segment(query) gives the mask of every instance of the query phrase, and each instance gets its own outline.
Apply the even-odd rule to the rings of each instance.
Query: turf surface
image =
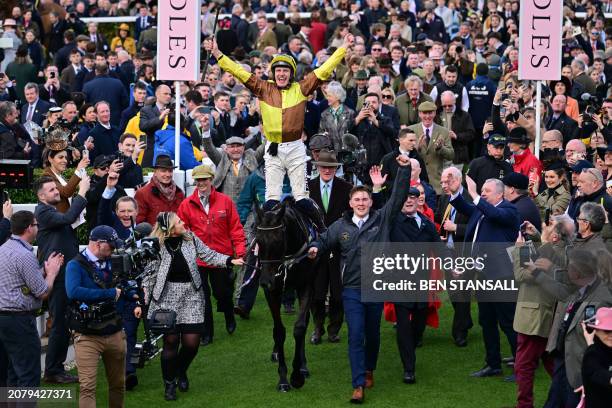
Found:
[[[351,391],[351,381],[347,350],[346,326],[342,329],[340,343],[332,344],[324,340],[321,345],[314,346],[308,343],[306,351],[311,375],[302,389],[282,393],[276,392],[277,364],[270,362],[272,324],[261,292],[249,321],[239,320],[236,332],[230,336],[224,331],[223,314],[215,314],[217,336],[212,344],[201,348],[188,373],[192,388],[186,393],[179,393],[177,402],[164,402],[159,356],[147,364],[146,368],[138,370],[139,386],[126,394],[126,407],[151,407],[164,406],[199,407],[347,407]],[[483,367],[484,349],[478,324],[470,331],[468,348],[458,348],[451,342],[450,332],[453,307],[445,301],[440,310],[440,329],[427,328],[424,338],[424,346],[417,350],[416,385],[402,384],[402,369],[396,344],[395,331],[388,322],[383,322],[381,329],[381,350],[375,377],[375,388],[366,391],[366,404],[375,407],[493,408],[515,406],[516,384],[504,382],[502,377],[480,379],[469,377],[469,373]],[[543,406],[550,381],[542,368],[537,371],[535,386],[535,406]],[[97,406],[107,406],[107,391],[104,371],[101,367],[98,376]],[[292,329],[288,326],[286,347],[290,363],[293,350]],[[502,348],[504,357],[509,355],[509,349],[502,332]],[[472,310],[473,320],[477,322],[476,306]],[[292,324],[294,317],[285,315],[285,320]],[[511,370],[504,367],[504,375],[511,375]]]

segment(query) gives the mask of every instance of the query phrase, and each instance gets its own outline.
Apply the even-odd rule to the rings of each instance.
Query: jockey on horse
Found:
[[[320,232],[325,229],[321,213],[309,197],[306,178],[306,164],[308,159],[302,137],[307,98],[326,80],[331,76],[335,68],[344,58],[348,48],[352,47],[355,37],[348,33],[344,38],[344,43],[319,67],[307,75],[300,81],[296,81],[296,63],[292,56],[284,54],[276,55],[271,62],[271,70],[272,80],[261,80],[225,55],[218,48],[215,38],[205,39],[204,46],[216,59],[221,69],[230,73],[247,87],[259,99],[263,126],[263,133],[267,140],[265,148],[265,176],[266,186],[264,210],[270,210],[280,202],[284,175],[288,174],[296,206],[307,215]]]

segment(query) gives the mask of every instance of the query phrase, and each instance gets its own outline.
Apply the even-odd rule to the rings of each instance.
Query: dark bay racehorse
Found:
[[[264,288],[266,299],[274,321],[273,333],[274,345],[272,360],[278,362],[279,381],[277,389],[283,392],[289,391],[291,387],[300,388],[304,385],[305,379],[309,374],[306,364],[305,351],[305,339],[310,313],[310,309],[314,291],[315,274],[312,261],[307,258],[309,231],[304,218],[295,208],[293,199],[288,199],[271,211],[257,210],[256,238],[260,269],[260,283]],[[293,332],[295,343],[295,352],[292,364],[292,371],[289,383],[287,379],[287,366],[285,360],[284,344],[286,336],[286,330],[281,317],[281,296],[286,288],[296,289],[299,302],[299,310]]]

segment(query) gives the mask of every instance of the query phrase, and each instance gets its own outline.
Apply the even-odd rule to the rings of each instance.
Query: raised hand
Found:
[[[372,166],[370,169],[369,174],[372,181],[373,186],[376,187],[381,187],[385,182],[388,176],[388,174],[382,175],[380,166]]]
[[[116,186],[118,182],[119,174],[116,172],[109,172],[108,176],[107,177],[107,187],[111,189],[116,187]]]

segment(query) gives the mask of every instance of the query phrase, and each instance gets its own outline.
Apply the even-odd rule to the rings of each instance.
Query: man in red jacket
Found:
[[[216,251],[230,256],[243,257],[246,252],[246,240],[235,204],[230,197],[215,190],[211,183],[215,173],[209,166],[201,165],[194,168],[192,176],[196,183],[196,189],[193,194],[183,201],[178,210],[179,217],[184,221],[186,226],[209,247]],[[233,299],[234,275],[232,269],[213,267],[197,260],[201,275],[205,294],[205,331],[202,337],[202,344],[206,345],[212,342],[214,331],[211,300],[211,290],[217,301],[217,311],[225,313],[226,330],[231,334],[236,330],[236,322],[233,309]]]
[[[136,221],[137,224],[144,222],[155,225],[159,212],[176,212],[184,198],[184,192],[173,182],[173,171],[175,167],[171,159],[168,155],[158,155],[153,166],[155,170],[152,178],[146,185],[138,190],[135,195],[139,210]]]

